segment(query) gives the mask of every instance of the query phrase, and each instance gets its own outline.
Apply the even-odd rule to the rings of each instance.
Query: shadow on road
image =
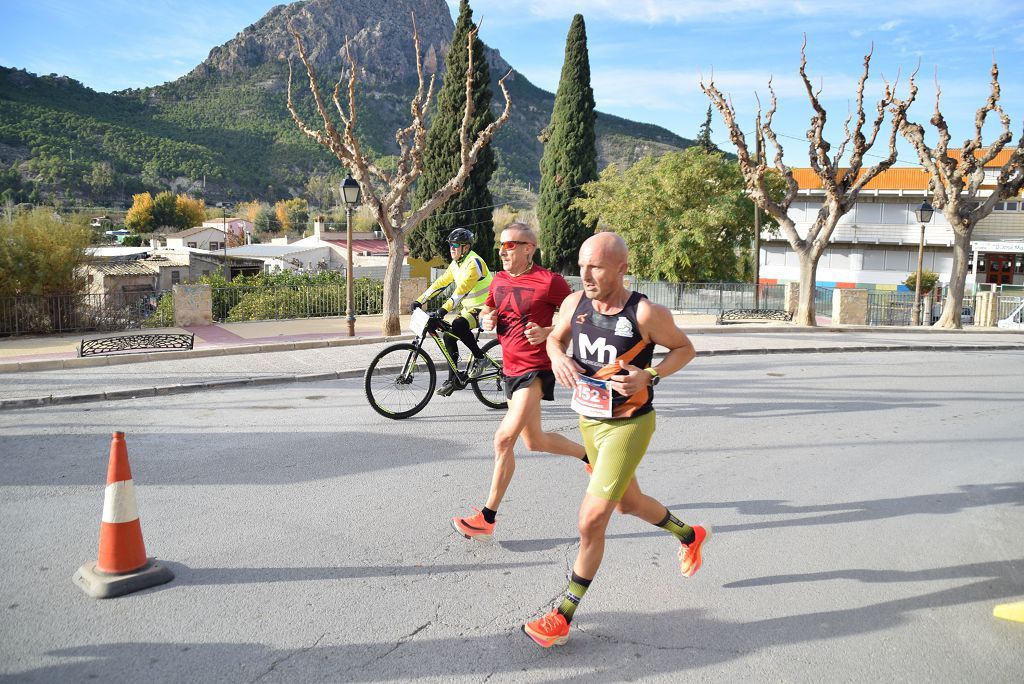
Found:
[[[202,667],[202,679],[226,681],[387,681],[425,677],[469,677],[481,680],[497,674],[503,680],[562,681],[576,670],[586,682],[610,682],[689,672],[745,658],[761,651],[801,643],[830,642],[847,637],[890,630],[914,620],[915,613],[970,603],[993,602],[1022,594],[1024,584],[1003,578],[1019,560],[938,569],[916,579],[983,578],[961,586],[855,607],[743,621],[721,619],[699,609],[670,610],[659,613],[581,612],[574,624],[574,632],[566,646],[546,652],[537,647],[515,627],[498,634],[476,634],[477,625],[465,625],[465,635],[430,637],[435,622],[429,619],[398,638],[373,642],[373,625],[348,625],[340,617],[335,625],[320,625],[308,636],[308,644],[284,650],[263,644],[122,642],[64,648],[45,653],[49,658],[65,658],[69,661],[34,669],[2,679],[49,681],[83,681],[96,678],[123,681],[178,679],[196,667]],[[1010,666],[1011,654],[995,654],[989,663],[963,662],[964,654],[946,648],[947,662],[934,662],[935,649],[925,649],[927,654],[904,654],[905,673],[935,668],[955,673],[969,672],[978,667]],[[458,629],[458,625],[438,625],[439,629]],[[531,617],[525,608],[522,620]]]

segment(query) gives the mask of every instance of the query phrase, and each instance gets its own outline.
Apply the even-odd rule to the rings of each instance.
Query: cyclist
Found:
[[[427,300],[453,282],[457,285],[451,295],[431,317],[442,319],[459,305],[462,309],[452,323],[452,331],[472,353],[474,361],[469,370],[470,378],[484,370],[485,359],[472,331],[477,325],[479,312],[487,297],[492,274],[483,259],[472,250],[475,234],[466,228],[455,228],[447,237],[452,260],[449,267],[427,290],[411,303],[410,312],[420,309]],[[448,378],[435,393],[441,396],[450,396],[455,390],[464,388],[468,378],[461,373],[457,374],[449,367]],[[456,363],[459,357],[458,345],[455,339],[445,336],[444,341],[449,354]]]

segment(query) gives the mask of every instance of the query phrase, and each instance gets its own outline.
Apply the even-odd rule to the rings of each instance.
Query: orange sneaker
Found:
[[[712,530],[710,526],[693,526],[695,534],[695,538],[693,542],[689,544],[682,543],[678,552],[680,563],[680,569],[684,577],[691,577],[699,570],[702,564],[702,546],[712,537]]]
[[[592,475],[593,473],[593,466],[590,462],[586,462],[584,463],[585,469],[588,475]]]
[[[526,623],[522,628],[525,633],[533,639],[536,643],[545,648],[549,648],[556,645],[562,645],[567,642],[569,634],[569,625],[564,616],[556,609],[548,613],[538,620]]]
[[[452,517],[452,524],[453,528],[468,539],[474,538],[484,540],[492,538],[494,528],[496,523],[488,523],[480,511],[474,508],[473,510],[478,511],[474,515],[465,517]]]

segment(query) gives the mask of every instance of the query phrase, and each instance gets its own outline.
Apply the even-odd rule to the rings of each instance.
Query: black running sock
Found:
[[[481,512],[486,522],[490,524],[494,524],[496,517],[496,511],[491,509],[485,506]]]
[[[571,575],[570,582],[565,595],[557,611],[565,617],[567,623],[571,622],[575,611],[591,583],[592,579],[581,578],[573,572]]]
[[[589,464],[590,462],[588,456],[585,454],[581,459],[582,462]]]
[[[677,537],[681,543],[688,544],[692,543],[695,539],[695,533],[692,527],[685,524],[666,509],[666,516],[657,526],[667,530]]]

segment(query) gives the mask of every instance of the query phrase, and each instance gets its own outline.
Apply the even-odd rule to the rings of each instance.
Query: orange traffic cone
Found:
[[[96,598],[108,598],[136,591],[170,581],[174,576],[171,570],[146,556],[132,479],[123,432],[114,432],[111,444],[104,503],[100,532],[98,561],[83,565],[74,576],[73,581],[88,594]]]

